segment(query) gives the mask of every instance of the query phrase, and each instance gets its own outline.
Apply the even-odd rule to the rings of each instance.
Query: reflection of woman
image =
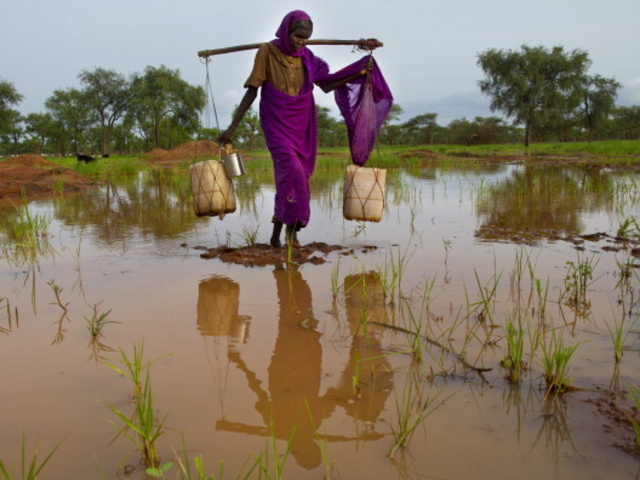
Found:
[[[353,402],[354,391],[351,379],[358,369],[355,348],[363,348],[360,358],[374,355],[375,346],[363,346],[360,334],[353,344],[349,363],[342,375],[340,384],[320,397],[322,366],[321,334],[314,329],[316,322],[313,317],[311,290],[298,269],[274,269],[279,305],[278,334],[268,370],[268,392],[263,389],[260,381],[244,362],[237,351],[228,351],[228,357],[245,373],[250,389],[259,397],[255,405],[265,425],[273,425],[273,431],[221,421],[218,422],[218,427],[248,433],[271,435],[278,439],[291,442],[291,453],[299,465],[306,469],[313,469],[321,464],[321,450],[315,439],[315,429],[334,412],[337,405],[343,406],[349,415],[359,420],[374,422],[381,411],[388,395],[388,388],[379,388],[379,382],[373,378],[371,368],[364,370],[369,377],[361,381],[369,387],[364,402]],[[327,435],[326,441],[345,441],[349,438]],[[377,434],[364,434],[359,438],[377,438]],[[378,370],[389,372],[388,368]]]

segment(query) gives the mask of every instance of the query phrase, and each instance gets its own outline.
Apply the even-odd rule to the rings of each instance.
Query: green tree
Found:
[[[386,119],[385,120],[382,125],[381,130],[382,135],[386,140],[389,145],[394,145],[398,140],[402,132],[400,126],[395,124],[392,125],[392,122],[398,122],[401,116],[404,112],[401,106],[397,104],[393,104]]]
[[[20,125],[22,118],[19,112],[10,107],[20,104],[24,97],[16,89],[12,83],[4,80],[0,80],[0,135],[7,144],[13,144],[14,153],[17,153],[18,141],[22,133],[22,129]]]
[[[236,130],[235,135],[241,145],[249,150],[253,149],[256,141],[262,133],[258,114],[251,106],[246,112]],[[233,118],[238,108],[237,104],[231,117]]]
[[[435,113],[426,113],[412,118],[402,125],[402,127],[409,142],[419,144],[432,144],[438,127],[437,120],[436,122],[437,114]]]
[[[199,115],[207,102],[204,88],[199,86],[195,87],[190,85],[182,79],[178,70],[172,70],[164,66],[156,67],[148,66],[142,75],[134,75],[131,86],[132,99],[131,103],[130,114],[137,129],[141,136],[158,148],[172,148],[172,138],[176,138],[174,130],[180,130],[187,134],[192,134],[198,131],[199,125]]]
[[[46,145],[55,139],[57,126],[50,113],[32,113],[27,115],[24,121],[26,134],[30,137],[32,145],[34,148],[34,153],[39,154],[44,152]]]
[[[45,106],[53,121],[56,126],[55,131],[51,132],[53,142],[56,146],[57,152],[61,155],[66,155],[69,148],[75,153],[84,153],[86,134],[93,122],[92,115],[92,109],[84,93],[77,89],[55,90],[53,95],[46,100]]]
[[[99,120],[101,133],[101,153],[106,155],[109,151],[109,143],[116,123],[124,116],[129,105],[131,92],[130,83],[123,75],[111,70],[97,68],[92,71],[83,70],[78,76],[90,105]]]
[[[586,77],[583,83],[582,113],[588,133],[588,141],[592,140],[595,129],[609,117],[615,107],[615,100],[617,96],[617,90],[621,87],[620,83],[613,79],[605,78],[599,75],[590,77]]]
[[[612,114],[615,122],[618,138],[625,140],[633,140],[640,139],[640,106],[636,105],[635,106],[615,108]]]
[[[319,145],[327,147],[334,147],[348,144],[346,126],[343,121],[337,119],[331,116],[329,108],[316,105],[316,110],[318,134],[318,139]]]
[[[478,55],[478,63],[486,77],[478,82],[481,92],[491,97],[491,111],[502,111],[508,117],[513,118],[515,124],[524,125],[525,131],[524,143],[527,147],[531,141],[531,135],[534,128],[577,108],[582,100],[582,81],[591,62],[586,52],[578,49],[567,54],[561,46],[554,47],[550,50],[544,47],[530,47],[524,44],[519,51],[507,51],[492,49]]]

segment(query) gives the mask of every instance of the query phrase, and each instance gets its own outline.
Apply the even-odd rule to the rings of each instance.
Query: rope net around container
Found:
[[[233,213],[236,209],[235,194],[232,181],[227,176],[224,166],[220,161],[214,160],[206,160],[190,165],[191,183],[195,212],[197,216],[218,216],[221,220],[227,213]]]
[[[343,213],[346,219],[351,220],[369,221],[378,222],[382,219],[382,214],[384,209],[385,199],[386,170],[384,169],[361,167],[354,165],[347,166],[343,199]]]

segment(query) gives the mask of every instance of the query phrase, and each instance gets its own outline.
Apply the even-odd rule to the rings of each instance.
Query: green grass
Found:
[[[92,316],[89,318],[85,316],[83,317],[87,325],[87,328],[92,337],[95,338],[102,335],[102,331],[104,327],[108,324],[115,323],[121,323],[114,320],[108,320],[107,317],[111,313],[111,309],[106,312],[100,313],[98,309],[99,304],[94,304],[92,308],[93,312]]]
[[[57,444],[45,457],[43,461],[38,461],[39,446],[37,447],[31,456],[30,460],[27,459],[26,448],[26,443],[24,435],[22,436],[21,451],[21,464],[20,475],[13,475],[1,459],[0,460],[0,480],[15,480],[19,479],[24,480],[36,480],[41,472],[51,459],[54,454],[58,449],[62,441]]]
[[[507,325],[506,330],[507,350],[502,359],[502,365],[506,372],[507,379],[516,384],[520,382],[523,371],[525,367],[524,358],[524,331],[521,324],[521,320],[519,318],[516,326],[510,319]]]
[[[556,394],[563,393],[570,390],[573,381],[568,375],[568,364],[578,345],[565,347],[561,334],[553,331],[548,342],[544,340],[542,344],[543,356],[543,375],[547,385],[547,389],[546,398],[551,393]]]
[[[26,197],[23,193],[22,204],[14,206],[14,214],[4,219],[3,226],[9,240],[22,247],[27,248],[36,249],[41,240],[49,236],[49,228],[53,220],[52,214],[48,213],[39,214],[32,212],[27,203]]]
[[[112,404],[106,403],[109,408],[121,422],[116,439],[121,435],[130,440],[141,454],[142,460],[146,467],[154,469],[161,466],[156,443],[159,437],[163,435],[165,431],[164,426],[165,418],[157,418],[155,409],[150,377],[150,365],[160,358],[145,364],[143,359],[144,347],[141,343],[133,346],[133,354],[130,358],[124,351],[120,349],[122,367],[106,362],[107,365],[133,383],[133,413],[129,416]]]

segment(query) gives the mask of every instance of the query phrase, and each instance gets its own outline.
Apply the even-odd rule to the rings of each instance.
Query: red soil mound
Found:
[[[54,192],[76,192],[97,186],[98,185],[86,176],[36,155],[24,155],[0,161],[0,202],[6,203],[10,200],[19,199],[24,192],[28,199],[53,195]]]
[[[147,153],[150,157],[150,161],[159,162],[192,161],[206,159],[218,159],[220,155],[220,150],[217,144],[210,140],[199,140],[185,143],[168,152],[161,149],[154,149]]]

